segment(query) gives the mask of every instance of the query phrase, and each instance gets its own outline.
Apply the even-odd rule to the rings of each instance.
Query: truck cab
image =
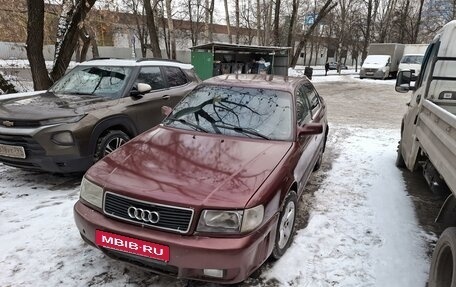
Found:
[[[396,84],[396,91],[401,92],[413,91],[408,107],[402,122],[401,131],[401,139],[399,143],[396,165],[400,167],[407,167],[411,172],[421,166],[425,178],[433,192],[443,195],[443,190],[450,193],[443,204],[435,221],[447,227],[440,237],[434,249],[429,275],[428,287],[448,287],[455,286],[456,280],[456,47],[454,43],[456,39],[456,21],[452,21],[444,26],[437,34],[425,53],[421,71],[415,83],[412,82],[412,74],[411,70],[399,72]]]

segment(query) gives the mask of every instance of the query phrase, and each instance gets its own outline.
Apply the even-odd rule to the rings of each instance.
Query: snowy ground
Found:
[[[403,173],[394,166],[395,153],[398,139],[400,120],[409,96],[394,93],[393,81],[361,80],[355,75],[331,76],[317,76],[312,80],[328,105],[331,130],[327,150],[321,170],[315,173],[308,184],[308,191],[302,198],[299,209],[296,237],[290,249],[279,262],[268,262],[261,268],[259,277],[249,279],[240,286],[369,286],[425,287],[429,265],[428,250],[437,238],[433,233],[423,230],[418,221],[412,198],[408,194]],[[99,251],[83,243],[73,222],[72,206],[77,200],[80,177],[64,177],[24,171],[0,165],[0,240],[1,244],[0,263],[0,286],[187,286],[188,282],[156,275],[108,258]],[[195,283],[196,286],[216,286],[213,284]]]

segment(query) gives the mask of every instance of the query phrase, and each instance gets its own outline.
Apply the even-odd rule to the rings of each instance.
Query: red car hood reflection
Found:
[[[243,208],[252,196],[270,174],[291,147],[291,142],[260,140],[241,137],[221,137],[216,135],[196,133],[163,127],[158,127],[139,136],[92,167],[87,174],[88,178],[104,186],[106,190],[143,200],[183,206],[196,206],[231,208]]]

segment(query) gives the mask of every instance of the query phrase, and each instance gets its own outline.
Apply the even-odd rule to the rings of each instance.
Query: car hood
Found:
[[[137,137],[95,165],[87,172],[86,177],[90,180],[102,185],[106,190],[143,200],[168,204],[192,207],[236,208],[243,208],[285,155],[291,146],[291,142],[260,140],[238,137],[221,137],[214,135],[198,133],[159,126]]]
[[[75,95],[57,95],[51,92],[45,91],[35,93],[27,93],[12,95],[4,98],[0,96],[0,118],[4,119],[15,120],[26,119],[32,121],[46,120],[52,118],[69,117],[83,114],[93,108],[93,104],[105,102],[105,98],[99,97]]]

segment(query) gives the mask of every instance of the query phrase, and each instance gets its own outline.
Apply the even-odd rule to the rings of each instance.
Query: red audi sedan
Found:
[[[138,136],[91,167],[82,180],[80,198],[74,207],[75,221],[83,239],[111,257],[147,268],[157,273],[190,279],[224,283],[236,283],[245,280],[271,256],[277,259],[283,255],[292,242],[299,199],[312,172],[320,167],[328,132],[325,102],[307,79],[267,75],[223,75],[206,80],[190,93],[173,109],[164,107],[165,119],[160,125]]]

